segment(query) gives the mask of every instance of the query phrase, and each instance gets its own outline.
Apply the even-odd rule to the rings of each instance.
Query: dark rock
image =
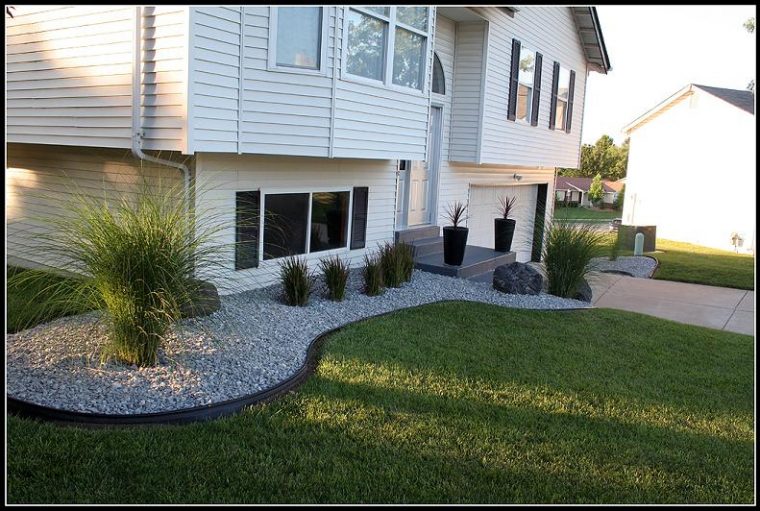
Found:
[[[183,305],[180,309],[182,318],[189,318],[206,316],[219,310],[221,304],[217,289],[212,283],[196,279],[190,280],[190,286],[191,302]]]
[[[577,300],[585,301],[590,303],[592,300],[592,290],[590,286],[584,278],[579,285],[573,298]]]
[[[494,270],[493,281],[493,288],[502,292],[512,294],[518,294],[537,295],[542,291],[544,278],[534,267],[524,263],[513,262],[508,264],[499,266]]]

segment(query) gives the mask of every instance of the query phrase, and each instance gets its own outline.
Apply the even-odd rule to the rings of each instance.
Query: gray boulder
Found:
[[[515,262],[499,266],[495,269],[493,277],[493,287],[502,292],[512,294],[518,294],[537,295],[542,291],[544,279],[542,275],[533,267],[525,263]]]
[[[577,300],[585,301],[590,303],[592,300],[592,290],[586,279],[583,279],[579,285],[573,298]]]
[[[200,317],[209,315],[219,310],[221,304],[217,289],[212,283],[192,278],[190,283],[191,289],[191,302],[183,304],[180,308],[181,317],[185,318]]]

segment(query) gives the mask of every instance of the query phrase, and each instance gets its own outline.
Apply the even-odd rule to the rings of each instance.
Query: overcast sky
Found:
[[[755,77],[756,35],[745,31],[743,22],[756,14],[756,6],[643,6],[598,6],[597,10],[612,68],[608,75],[591,72],[589,76],[582,136],[582,143],[594,143],[603,133],[612,136],[619,145],[624,139],[619,129],[689,83],[744,90],[749,81]]]

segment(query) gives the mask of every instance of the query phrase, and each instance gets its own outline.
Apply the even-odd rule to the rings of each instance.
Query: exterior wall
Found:
[[[428,44],[425,87],[423,91],[404,90],[356,80],[343,74],[341,66],[344,28],[344,6],[325,6],[327,51],[322,73],[308,73],[270,69],[268,64],[271,11],[271,6],[233,6],[229,7],[192,7],[190,17],[193,30],[190,38],[192,51],[190,121],[194,127],[189,151],[289,155],[321,157],[385,159],[424,159],[426,149],[432,44]],[[434,20],[435,8],[430,11]]]
[[[375,250],[380,243],[393,240],[395,218],[396,162],[391,160],[343,159],[338,161],[322,158],[253,155],[232,155],[205,153],[197,155],[196,170],[199,193],[196,199],[196,209],[200,223],[223,225],[212,242],[225,248],[222,256],[221,267],[201,276],[215,283],[223,295],[274,283],[278,280],[279,259],[260,261],[258,268],[234,270],[235,214],[235,192],[259,190],[263,193],[291,193],[342,189],[349,190],[354,187],[369,186],[369,191],[366,248],[353,250],[347,248],[306,255],[310,268],[315,269],[319,258],[338,253],[355,266],[361,264],[364,254]]]
[[[135,191],[145,178],[152,184],[160,183],[170,186],[182,186],[182,178],[177,170],[136,161],[128,150],[118,149],[102,149],[49,145],[17,144],[7,144],[6,194],[7,250],[9,263],[27,266],[61,266],[64,262],[41,248],[39,234],[51,232],[44,218],[66,214],[65,204],[74,192],[115,199]]]
[[[581,129],[583,119],[587,65],[571,10],[567,7],[522,6],[513,18],[499,8],[472,8],[475,12],[488,20],[489,26],[486,81],[482,134],[482,146],[479,162],[485,163],[549,167],[577,167],[580,154]],[[520,40],[523,46],[542,54],[542,82],[539,111],[539,121],[537,126],[508,120],[507,115],[512,38]],[[549,129],[549,119],[553,65],[554,60],[576,73],[572,126],[570,133]]]
[[[78,146],[125,148],[131,147],[133,46],[135,7],[113,6],[39,6],[17,5],[13,19],[6,19],[7,91],[8,142],[18,142]],[[143,110],[145,134],[144,149],[180,150],[184,136],[186,75],[184,63],[186,43],[185,8],[172,6],[146,7],[143,18],[144,40]]]
[[[683,99],[630,133],[631,141],[623,214],[624,225],[656,225],[658,237],[732,251],[731,234],[736,231],[744,240],[744,249],[754,246],[755,220],[755,186],[756,176],[755,143],[756,130],[754,116],[697,89],[695,93]]]

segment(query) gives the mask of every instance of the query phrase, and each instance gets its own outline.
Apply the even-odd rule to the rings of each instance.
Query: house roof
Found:
[[[587,177],[573,177],[557,176],[555,183],[555,190],[570,190],[588,192],[593,178]],[[624,183],[617,181],[602,180],[603,191],[606,193],[619,192]]]
[[[742,90],[722,88],[701,85],[692,83],[687,85],[675,93],[622,128],[623,133],[628,134],[650,119],[663,112],[683,99],[688,97],[698,89],[710,94],[754,116],[754,104],[755,100],[754,93],[748,90]]]
[[[593,70],[605,74],[612,69],[600,25],[596,8],[592,6],[577,7],[570,7],[576,23],[576,27],[579,35],[586,59],[591,64]]]

